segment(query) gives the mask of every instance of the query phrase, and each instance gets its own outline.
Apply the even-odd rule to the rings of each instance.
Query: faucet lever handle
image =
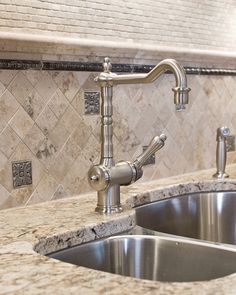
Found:
[[[151,140],[147,149],[140,155],[137,158],[134,162],[134,166],[135,166],[137,170],[141,169],[142,167],[149,158],[160,149],[163,147],[167,138],[165,134],[161,134],[160,136],[156,136]]]

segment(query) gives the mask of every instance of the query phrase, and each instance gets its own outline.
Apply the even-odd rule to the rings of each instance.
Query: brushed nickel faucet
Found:
[[[227,156],[227,149],[226,142],[227,138],[230,134],[230,129],[227,127],[221,127],[217,129],[216,142],[217,140],[216,156],[216,160],[217,172],[212,176],[215,178],[221,179],[229,177],[229,176],[225,171]]]
[[[187,87],[187,81],[185,72],[182,66],[173,59],[167,59],[162,61],[158,64],[147,74],[124,74],[118,75],[110,71],[112,67],[109,58],[105,58],[103,65],[103,72],[98,75],[94,81],[100,84],[102,101],[101,108],[101,154],[100,163],[91,167],[88,173],[88,180],[91,187],[97,191],[98,199],[95,211],[107,214],[122,212],[122,207],[120,203],[120,185],[128,185],[138,180],[143,174],[142,168],[147,159],[164,146],[166,136],[162,134],[153,138],[150,143],[146,151],[142,154],[133,162],[124,161],[115,163],[113,157],[113,143],[112,139],[113,133],[113,121],[112,117],[113,113],[112,99],[113,93],[113,86],[121,84],[150,83],[154,81],[161,75],[168,70],[174,74],[176,82],[176,86],[172,89],[174,93],[174,101],[177,110],[182,110],[188,102],[188,93],[191,89]]]

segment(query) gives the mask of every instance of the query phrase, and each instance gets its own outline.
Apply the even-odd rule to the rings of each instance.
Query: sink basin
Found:
[[[48,255],[49,257],[73,264],[93,269],[137,278],[162,281],[183,282],[191,281],[208,280],[220,277],[236,272],[236,250],[228,250],[222,249],[216,246],[207,246],[199,242],[190,242],[175,238],[159,237],[157,236],[125,235],[112,237],[63,250]]]
[[[236,245],[236,192],[205,192],[201,193],[194,193],[171,198],[152,203],[136,208],[136,214],[137,224],[142,227],[161,232],[171,234],[203,240],[232,244]]]

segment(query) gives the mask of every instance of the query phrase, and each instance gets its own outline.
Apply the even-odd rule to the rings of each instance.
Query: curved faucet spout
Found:
[[[188,93],[191,89],[187,87],[187,80],[184,68],[174,59],[166,59],[162,61],[153,68],[149,73],[145,74],[124,74],[118,75],[111,72],[111,66],[109,58],[106,58],[105,61],[106,66],[103,67],[107,69],[94,79],[102,85],[104,85],[104,82],[110,85],[129,84],[146,83],[150,83],[154,81],[160,77],[165,71],[170,71],[174,74],[176,82],[176,86],[171,89],[174,91],[174,103],[179,107],[176,109],[183,109],[185,104],[188,104]]]

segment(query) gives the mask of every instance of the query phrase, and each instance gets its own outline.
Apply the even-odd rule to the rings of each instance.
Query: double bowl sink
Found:
[[[236,272],[236,192],[208,192],[183,195],[151,203],[135,208],[137,226],[131,232],[62,250],[48,255],[49,257],[77,265],[97,270],[143,279],[174,282],[203,281],[222,277]]]

